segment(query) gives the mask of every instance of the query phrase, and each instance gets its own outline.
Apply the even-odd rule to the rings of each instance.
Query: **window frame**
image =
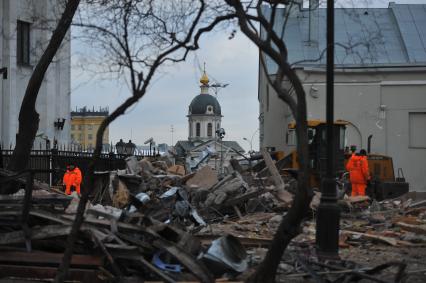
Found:
[[[200,137],[201,135],[201,125],[198,121],[196,124],[196,137]]]
[[[416,115],[425,115],[426,117],[426,112],[420,111],[418,112],[408,112],[408,147],[412,149],[426,149],[426,143],[424,146],[420,145],[413,145],[412,136],[412,131],[415,129],[412,129],[411,122],[411,117],[413,117]],[[418,128],[417,130],[419,130]]]
[[[208,137],[212,137],[213,135],[213,127],[212,123],[208,123],[207,126],[207,135]]]
[[[30,53],[31,41],[31,23],[29,22],[23,21],[21,20],[17,20],[17,43],[16,52],[17,64],[23,66],[31,66],[31,57]]]

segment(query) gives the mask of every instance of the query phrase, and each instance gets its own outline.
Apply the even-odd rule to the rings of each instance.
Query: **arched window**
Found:
[[[199,137],[200,137],[200,123],[196,123],[196,136]]]
[[[212,123],[208,123],[207,128],[207,133],[208,137],[212,137]]]

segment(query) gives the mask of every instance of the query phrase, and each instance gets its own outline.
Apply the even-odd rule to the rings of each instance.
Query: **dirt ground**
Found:
[[[340,249],[340,255],[342,259],[352,261],[364,266],[373,267],[391,261],[401,261],[406,263],[407,265],[405,282],[426,282],[426,247],[393,247],[371,244],[373,245],[346,249]],[[389,282],[393,282],[391,274],[383,274],[382,279]],[[391,271],[396,272],[393,268]]]

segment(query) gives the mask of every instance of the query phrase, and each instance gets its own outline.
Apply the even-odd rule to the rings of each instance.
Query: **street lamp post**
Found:
[[[117,154],[120,155],[124,155],[125,153],[125,144],[123,140],[121,138],[120,141],[116,143],[115,147],[116,147]]]
[[[243,140],[247,141],[250,145],[250,152],[253,153],[253,139],[255,135],[259,130],[259,128],[257,128],[252,135],[250,140],[250,142],[247,138],[243,137]]]
[[[220,167],[219,171],[221,175],[223,172],[223,139],[225,135],[225,130],[223,128],[219,128],[221,129],[216,130],[216,134],[220,141],[221,147],[220,163]]]
[[[131,156],[129,155],[134,155],[135,150],[136,148],[136,146],[130,139],[129,142],[124,145],[124,148],[125,154]]]
[[[333,257],[338,257],[339,221],[340,223],[340,209],[337,204],[337,197],[335,176],[334,147],[335,140],[334,135],[334,0],[327,0],[327,80],[326,89],[327,93],[326,100],[327,143],[327,157],[326,176],[322,181],[321,188],[322,194],[317,213],[316,230],[316,239],[317,251],[319,256]]]

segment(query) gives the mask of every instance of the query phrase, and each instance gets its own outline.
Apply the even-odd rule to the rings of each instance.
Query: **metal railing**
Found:
[[[66,170],[66,165],[73,164],[79,167],[84,175],[87,171],[90,163],[93,156],[93,152],[68,150],[60,150],[55,148],[48,150],[32,150],[31,153],[29,163],[27,169],[38,170],[40,171],[34,174],[34,178],[50,185],[56,185],[62,182],[62,177]],[[120,169],[125,169],[126,165],[125,158],[128,156],[111,152],[109,153],[102,153],[95,167],[95,171],[108,171]],[[9,162],[13,152],[13,149],[0,149],[0,168],[6,168]],[[140,159],[149,155],[134,155],[139,159]],[[46,170],[42,172],[39,170]]]

